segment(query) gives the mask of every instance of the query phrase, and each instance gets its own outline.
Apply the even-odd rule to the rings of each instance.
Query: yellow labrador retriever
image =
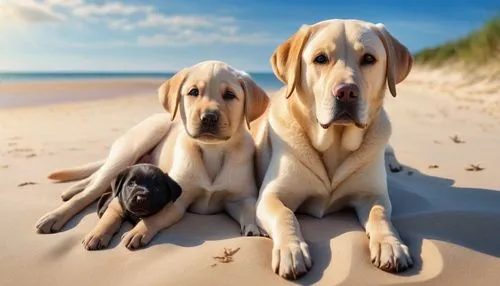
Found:
[[[137,248],[149,242],[156,233],[180,220],[187,209],[195,213],[210,214],[224,210],[240,223],[243,235],[260,235],[255,220],[255,205],[257,193],[252,162],[255,146],[252,138],[247,129],[247,125],[262,114],[267,106],[268,98],[264,91],[246,74],[222,62],[214,61],[206,61],[179,72],[159,88],[159,99],[169,114],[155,114],[131,129],[114,143],[106,160],[51,174],[48,178],[66,181],[67,180],[83,179],[61,195],[65,201],[61,206],[43,216],[36,225],[39,232],[44,233],[56,232],[73,216],[98,198],[109,188],[111,183],[123,169],[138,162],[147,162],[158,166],[170,175],[184,190],[175,203],[164,208],[158,213],[141,221],[130,231],[121,238],[128,248]],[[112,218],[108,224],[102,224],[94,229],[84,241],[85,247],[92,249],[105,247],[119,226],[117,218]]]
[[[371,259],[375,266],[388,271],[400,271],[412,266],[412,261],[407,246],[403,243],[391,222],[391,205],[388,194],[384,158],[384,151],[391,132],[390,122],[382,106],[387,82],[391,94],[396,95],[395,85],[404,80],[411,68],[412,60],[410,53],[382,25],[353,20],[330,20],[299,28],[298,32],[276,49],[271,59],[274,74],[287,85],[272,97],[270,107],[266,115],[254,122],[255,126],[252,130],[257,146],[256,166],[259,183],[261,187],[257,205],[257,222],[273,239],[272,267],[281,277],[296,278],[306,273],[312,265],[311,257],[294,212],[305,213],[319,218],[342,207],[353,207],[368,236]]]

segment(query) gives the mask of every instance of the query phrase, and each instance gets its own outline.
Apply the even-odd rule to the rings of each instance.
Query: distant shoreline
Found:
[[[135,96],[149,96],[156,97],[156,93],[158,86],[162,83],[163,79],[139,79],[135,78],[127,79],[85,79],[81,78],[70,80],[54,80],[23,82],[21,81],[0,83],[0,109],[9,108],[46,105],[60,103],[80,101],[86,101],[116,97]]]
[[[170,77],[155,78],[147,77],[143,78],[131,77],[124,77],[120,78],[75,78],[57,79],[53,78],[44,80],[20,81],[8,81],[4,82],[0,80],[0,109],[47,105],[80,101],[89,101],[101,99],[122,97],[139,96],[150,96],[153,98],[157,98],[157,90],[161,83]],[[271,74],[257,74],[254,78],[261,87],[268,91],[279,89],[283,85]]]

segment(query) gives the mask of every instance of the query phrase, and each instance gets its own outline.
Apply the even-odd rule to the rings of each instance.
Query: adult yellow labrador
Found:
[[[168,173],[183,189],[182,195],[172,204],[164,208],[158,213],[142,220],[121,238],[128,248],[136,248],[148,243],[157,232],[177,222],[188,209],[194,213],[209,214],[225,210],[240,223],[243,235],[260,235],[255,220],[255,205],[257,193],[252,162],[255,149],[253,140],[247,129],[247,125],[262,114],[267,106],[268,98],[264,91],[246,74],[222,62],[214,61],[206,61],[182,70],[167,81],[159,88],[159,97],[162,104],[169,113],[153,115],[131,129],[114,143],[106,160],[71,169],[52,173],[49,178],[59,180],[82,180],[62,194],[64,202],[61,206],[43,216],[36,225],[39,232],[44,233],[56,232],[73,216],[98,198],[109,188],[111,183],[123,169],[138,162],[152,163]],[[106,247],[110,239],[119,226],[117,218],[113,218],[108,225],[99,225],[87,237],[84,242],[89,249]]]
[[[295,278],[306,273],[312,265],[311,256],[294,213],[299,211],[319,218],[342,207],[353,207],[368,236],[371,259],[375,266],[388,271],[400,271],[412,266],[412,261],[407,246],[402,242],[390,219],[391,209],[384,165],[384,151],[391,132],[390,123],[382,106],[387,82],[391,94],[396,95],[395,85],[404,80],[411,68],[412,60],[409,51],[387,31],[383,25],[353,20],[330,20],[299,28],[298,32],[276,49],[271,59],[274,74],[287,85],[272,97],[269,110],[255,123],[253,130],[257,145],[256,168],[261,189],[257,204],[257,223],[273,238],[272,266],[279,275],[286,278]]]

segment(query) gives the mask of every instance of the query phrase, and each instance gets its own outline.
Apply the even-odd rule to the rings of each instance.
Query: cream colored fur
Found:
[[[395,96],[395,85],[403,80],[410,71],[412,59],[407,49],[388,33],[383,26],[355,20],[329,20],[309,26],[304,26],[276,50],[271,59],[275,75],[287,85],[271,97],[272,101],[266,116],[256,121],[252,131],[257,145],[256,162],[258,181],[261,186],[257,206],[257,223],[273,238],[272,265],[274,271],[283,277],[294,279],[306,273],[312,266],[313,260],[294,213],[301,212],[320,218],[329,213],[344,207],[353,207],[369,238],[370,257],[374,265],[387,271],[402,271],[413,264],[408,248],[401,240],[390,219],[391,207],[387,187],[384,153],[391,131],[390,122],[382,106],[386,85]],[[332,92],[336,86],[343,83],[356,84],[360,91],[358,108],[359,122],[337,124],[334,122],[326,128],[321,126],[331,120],[335,102]],[[360,60],[367,53],[373,55],[377,61],[372,65],[361,67]],[[313,61],[320,52],[330,58],[327,64],[319,65]]]
[[[164,114],[155,114],[141,122],[115,141],[105,162],[100,162],[53,173],[48,177],[58,180],[82,179],[83,174],[88,176],[64,193],[63,198],[67,201],[57,208],[43,216],[36,225],[39,232],[46,233],[58,231],[72,217],[98,198],[109,188],[112,181],[123,169],[140,161],[155,164],[170,175],[183,189],[182,195],[175,203],[166,207],[157,214],[144,219],[122,237],[123,242],[129,249],[137,248],[149,242],[157,232],[177,222],[187,210],[202,214],[210,214],[226,210],[241,225],[242,235],[260,235],[255,220],[255,204],[257,193],[252,162],[255,148],[251,137],[247,130],[247,121],[251,122],[266,110],[268,99],[263,90],[247,75],[222,62],[208,61],[183,70],[162,85],[159,90],[160,101],[168,112]],[[119,216],[109,213],[89,234],[83,242],[88,249],[95,249],[97,245],[106,247],[111,237],[117,230]],[[214,135],[207,135],[200,130],[201,113],[208,111],[219,111],[218,133]],[[237,98],[229,100],[224,99],[223,95],[229,89]],[[195,87],[200,90],[198,96],[187,95]]]

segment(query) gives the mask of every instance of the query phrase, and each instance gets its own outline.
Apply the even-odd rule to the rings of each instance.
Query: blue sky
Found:
[[[270,71],[269,58],[276,46],[291,35],[302,25],[333,18],[353,18],[382,23],[413,52],[425,47],[432,46],[466,34],[500,11],[500,1],[483,0],[465,1],[436,0],[432,1],[339,1],[294,1],[264,0],[260,1],[220,0],[167,0],[163,1],[117,0],[108,1],[90,0],[0,0],[0,71],[17,71],[73,70],[82,71],[174,71],[202,60],[213,59],[223,60],[238,68],[250,71]]]

